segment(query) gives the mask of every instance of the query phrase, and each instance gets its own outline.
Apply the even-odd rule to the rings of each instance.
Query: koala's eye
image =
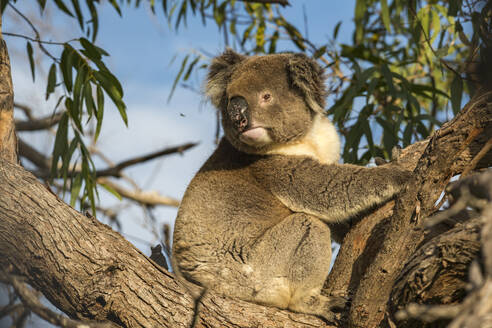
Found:
[[[265,101],[266,102],[271,100],[271,95],[267,93],[265,94],[264,94],[262,98],[264,102]]]

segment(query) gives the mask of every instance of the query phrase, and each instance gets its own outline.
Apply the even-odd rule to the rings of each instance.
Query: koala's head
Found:
[[[227,139],[236,148],[249,153],[261,153],[277,145],[293,142],[302,138],[308,133],[316,115],[323,113],[326,95],[322,68],[313,60],[302,54],[279,54],[249,57],[238,54],[231,50],[226,50],[223,54],[215,58],[210,66],[205,88],[206,93],[215,107],[221,111],[223,128]]]

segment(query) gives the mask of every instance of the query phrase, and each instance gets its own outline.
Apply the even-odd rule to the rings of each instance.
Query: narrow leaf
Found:
[[[106,184],[100,183],[102,184],[98,184],[101,186],[106,190],[112,194],[121,201],[122,200],[122,196],[114,189],[110,186]]]
[[[27,49],[27,52],[29,60],[32,77],[33,81],[35,81],[35,67],[33,55],[33,49],[31,44],[28,40],[26,45]]]
[[[46,99],[47,101],[51,93],[53,93],[56,85],[56,65],[57,64],[53,63],[50,68],[48,76],[47,88],[46,93]]]
[[[65,112],[60,120],[56,134],[53,153],[52,162],[51,172],[53,177],[57,176],[56,175],[59,158],[63,155],[66,150],[68,146],[68,114]]]
[[[463,82],[460,76],[456,75],[451,84],[451,101],[453,113],[456,114],[461,110],[461,106],[463,89]]]
[[[381,0],[381,11],[383,23],[386,29],[389,33],[391,32],[390,23],[389,9],[388,8],[387,0]]]
[[[73,15],[66,5],[64,3],[62,0],[54,0],[55,3],[59,9],[68,15],[72,17],[73,17]]]
[[[187,54],[182,62],[181,67],[173,83],[170,94],[169,95],[167,101],[169,102],[171,98],[180,79],[186,66],[187,62],[189,58],[189,54],[188,56]]]
[[[75,205],[75,203],[79,195],[82,184],[82,175],[78,173],[72,181],[71,186],[71,193],[70,204],[73,208]]]
[[[95,134],[94,139],[96,142],[100,133],[103,119],[104,111],[104,95],[101,87],[98,84],[96,93],[97,101],[97,106],[96,119],[97,121]]]
[[[79,0],[71,0],[72,4],[74,9],[81,29],[83,30],[84,24],[84,20],[82,12],[80,7]]]

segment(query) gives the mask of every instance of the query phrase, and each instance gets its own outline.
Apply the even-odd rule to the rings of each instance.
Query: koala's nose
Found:
[[[237,96],[232,98],[229,102],[228,109],[228,113],[232,122],[236,129],[241,132],[245,130],[248,125],[249,120],[248,115],[248,104],[245,98],[240,96]]]

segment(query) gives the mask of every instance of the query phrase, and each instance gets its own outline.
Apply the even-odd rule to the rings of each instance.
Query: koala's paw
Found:
[[[337,296],[330,296],[330,297],[319,295],[307,297],[300,302],[291,307],[292,310],[299,312],[317,315],[318,316],[329,322],[335,322],[339,320],[341,316],[339,313],[345,310],[349,304],[349,300],[343,297]]]
[[[326,296],[321,296],[323,304],[321,308],[321,313],[317,314],[328,322],[335,322],[341,319],[341,314],[350,304],[349,300],[343,297],[336,296],[324,297]]]

